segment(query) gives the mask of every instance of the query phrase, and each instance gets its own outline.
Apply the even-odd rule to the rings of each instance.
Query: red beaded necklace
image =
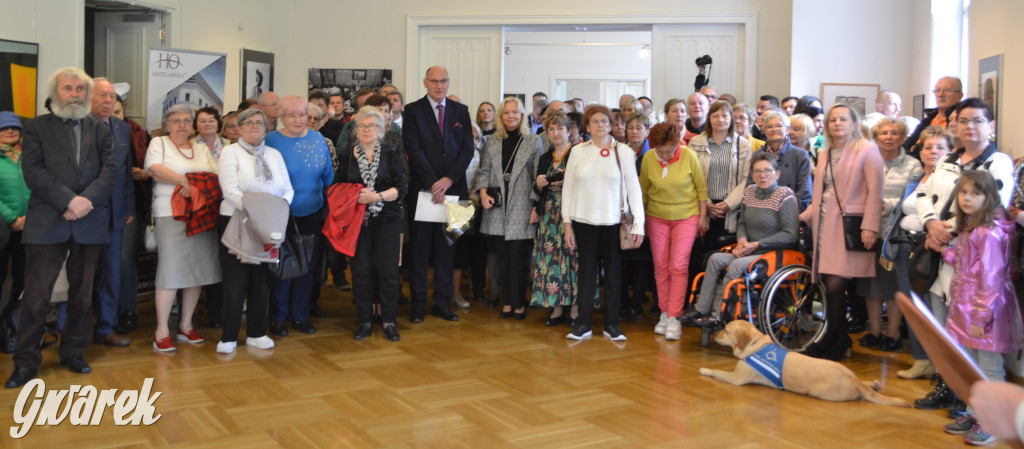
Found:
[[[191,154],[190,156],[186,156],[183,152],[181,148],[176,143],[175,146],[176,148],[179,153],[180,154],[185,158],[191,160],[193,160],[195,155],[195,151],[191,141],[187,141],[187,146],[191,151],[192,149]]]

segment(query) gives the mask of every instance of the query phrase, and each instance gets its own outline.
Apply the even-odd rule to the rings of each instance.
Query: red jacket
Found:
[[[220,204],[223,198],[218,176],[214,173],[206,172],[192,172],[185,175],[189,182],[191,196],[187,198],[180,194],[181,189],[180,185],[176,187],[171,199],[173,218],[186,223],[186,236],[192,236],[215,228],[218,223]]]
[[[327,194],[327,201],[329,209],[329,214],[323,225],[322,232],[328,239],[336,251],[350,257],[354,256],[360,231],[362,226],[367,205],[358,203],[359,193],[365,186],[358,183],[336,183],[329,188]]]

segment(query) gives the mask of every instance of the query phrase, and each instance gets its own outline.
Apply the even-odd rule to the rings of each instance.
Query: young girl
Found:
[[[949,313],[947,317],[947,329],[952,336],[976,362],[990,381],[1003,381],[1005,377],[1003,354],[1020,349],[1023,338],[1021,316],[1010,277],[1011,239],[1014,224],[1002,206],[995,180],[987,170],[964,170],[956,187],[957,212],[955,230],[958,235],[943,252],[943,258],[955,269],[949,290]],[[996,439],[982,430],[969,410],[968,414],[945,426],[946,433],[966,434],[965,443],[981,445],[992,443]]]

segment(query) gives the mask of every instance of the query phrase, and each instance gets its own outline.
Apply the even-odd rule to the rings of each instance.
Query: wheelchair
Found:
[[[722,308],[718,322],[711,325],[701,326],[701,343],[703,347],[709,347],[711,335],[720,330],[731,320],[744,319],[755,325],[759,330],[771,337],[774,343],[790,350],[799,351],[824,337],[828,324],[826,320],[826,291],[823,282],[812,282],[812,272],[809,266],[810,257],[801,251],[789,248],[764,248],[768,250],[749,265],[744,275],[724,285]],[[695,304],[705,277],[705,271],[694,277],[690,296],[684,307]],[[731,252],[736,245],[727,245],[720,250]],[[718,279],[708,280],[717,283]]]

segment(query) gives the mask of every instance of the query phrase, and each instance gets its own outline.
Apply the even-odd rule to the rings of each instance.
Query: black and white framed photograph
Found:
[[[880,89],[880,84],[853,84],[831,83],[821,83],[820,99],[826,111],[834,104],[841,103],[846,105],[858,113],[862,118],[869,110],[868,105],[871,105],[871,112]]]
[[[241,53],[241,72],[242,76],[241,91],[241,98],[251,98],[256,99],[261,93],[273,91],[274,73],[274,54],[242,48]]]
[[[320,89],[329,95],[341,94],[346,102],[346,115],[354,112],[352,95],[362,87],[369,87],[379,91],[380,87],[392,83],[392,69],[344,69],[310,68],[308,72],[308,90]]]

